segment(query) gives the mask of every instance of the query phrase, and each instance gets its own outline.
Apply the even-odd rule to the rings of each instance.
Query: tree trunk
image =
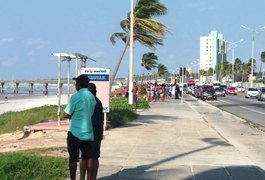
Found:
[[[126,43],[124,47],[121,55],[118,61],[118,63],[117,63],[112,75],[110,85],[110,89],[111,89],[116,76],[118,70],[122,60],[127,48],[129,45],[129,38],[127,38]]]
[[[143,70],[141,82],[141,87],[143,83],[144,75],[145,67],[143,65]]]

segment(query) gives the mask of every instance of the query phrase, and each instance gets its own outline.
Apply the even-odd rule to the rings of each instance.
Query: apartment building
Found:
[[[221,63],[225,58],[226,60],[226,41],[225,43],[224,38],[223,34],[222,34],[217,31],[213,30],[208,36],[201,36],[200,39],[200,70],[208,70],[209,68],[213,68],[214,72],[214,75],[212,80],[218,80],[220,69],[216,69],[216,65]]]

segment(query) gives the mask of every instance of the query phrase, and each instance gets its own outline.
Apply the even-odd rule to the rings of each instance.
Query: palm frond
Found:
[[[124,39],[126,39],[127,34],[122,32],[117,32],[119,33],[113,33],[110,38],[111,43],[114,45],[116,43],[116,39],[122,39],[124,42]]]

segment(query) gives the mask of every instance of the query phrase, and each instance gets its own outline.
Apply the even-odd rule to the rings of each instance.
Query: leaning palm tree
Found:
[[[260,58],[263,64],[264,62],[265,64],[265,52],[264,50],[261,54]]]
[[[169,72],[168,71],[167,67],[162,64],[158,64],[157,70],[158,68],[157,74],[160,78],[161,77],[165,75],[165,74]]]
[[[262,64],[265,63],[265,51],[263,51],[262,53],[261,51],[260,59],[262,63],[261,62],[260,68],[260,72],[262,72]]]
[[[134,9],[134,40],[147,47],[154,50],[156,45],[163,45],[163,39],[166,33],[170,33],[166,26],[159,22],[150,18],[157,16],[163,15],[167,13],[167,8],[157,0],[138,0]],[[116,39],[122,39],[125,43],[123,50],[114,70],[111,80],[111,86],[115,78],[121,62],[128,46],[130,41],[129,35],[130,33],[130,13],[128,13],[128,16],[121,21],[120,25],[124,32],[113,33],[109,40],[114,44],[116,43]]]
[[[154,53],[151,52],[143,54],[142,59],[142,61],[141,65],[143,68],[141,83],[142,86],[143,80],[145,69],[149,71],[152,70],[152,69],[157,67],[157,62],[158,58]]]

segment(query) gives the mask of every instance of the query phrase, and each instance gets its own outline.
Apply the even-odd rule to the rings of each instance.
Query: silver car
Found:
[[[245,92],[245,98],[249,98],[254,97],[256,98],[258,96],[259,92],[258,88],[247,88],[247,90]]]
[[[260,88],[259,93],[257,97],[257,100],[260,101],[264,101],[265,99],[265,87],[261,87],[263,88]]]

